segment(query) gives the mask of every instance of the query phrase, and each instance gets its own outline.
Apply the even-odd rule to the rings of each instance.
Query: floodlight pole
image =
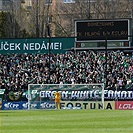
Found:
[[[108,52],[107,45],[107,36],[105,39],[105,73],[104,71],[105,75],[105,82],[106,86],[104,87],[107,87],[107,50]]]
[[[87,0],[87,5],[88,7],[87,12],[88,10],[87,16],[88,14],[88,19],[92,18],[91,17],[91,15],[90,11],[91,13],[90,6],[91,8],[90,3],[91,3],[90,0],[89,1]]]
[[[49,57],[49,77],[48,81],[50,84],[50,53],[51,41],[51,37],[49,23],[47,26],[47,30],[49,43],[48,53]]]
[[[39,35],[39,15],[38,17],[39,13],[39,2],[40,1],[36,0],[36,36],[38,39]]]

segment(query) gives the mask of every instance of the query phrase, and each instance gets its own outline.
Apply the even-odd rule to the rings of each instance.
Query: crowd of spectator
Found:
[[[101,83],[105,83],[108,89],[113,88],[119,87],[120,88],[127,87],[128,89],[133,82],[133,59],[132,55],[123,53],[125,52],[119,51],[109,51],[107,54],[107,59],[105,55],[105,52],[83,51],[78,51],[74,52],[70,51],[63,54],[50,54],[50,56],[46,54],[12,54],[0,55],[0,88],[2,89],[4,88],[10,90],[17,90],[26,91],[28,87],[28,84],[82,84]]]

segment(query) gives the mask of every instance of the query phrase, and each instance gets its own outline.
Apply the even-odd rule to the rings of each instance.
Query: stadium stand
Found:
[[[76,53],[71,51],[69,51],[64,54],[50,54],[50,59],[47,54],[12,54],[0,55],[0,88],[6,88],[6,89],[15,91],[16,90],[20,90],[23,92],[27,90],[29,82],[31,84],[75,84],[98,83],[102,83],[106,81],[106,85],[107,89],[114,88],[125,88],[130,89],[133,83],[133,58],[132,54],[127,54],[121,51],[109,51],[107,55],[107,58],[105,58],[105,54],[102,50],[101,52],[97,51],[98,52],[90,51],[77,51]],[[107,74],[105,77],[105,73]]]

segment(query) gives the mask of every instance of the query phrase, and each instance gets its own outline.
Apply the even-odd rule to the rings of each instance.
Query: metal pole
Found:
[[[133,0],[131,3],[131,17],[133,20]]]
[[[47,2],[49,2],[48,5],[47,17],[47,21],[46,25],[47,23],[46,27],[47,31],[47,35],[49,38],[49,47],[48,51],[49,63],[49,77],[48,82],[50,85],[50,51],[51,43],[51,39],[50,28],[50,24],[49,26],[50,22],[49,16],[50,6],[50,0]]]
[[[49,85],[50,83],[50,51],[51,41],[50,28],[48,23],[47,27],[47,31],[49,39],[49,47],[48,51],[49,59],[49,80],[48,78]]]
[[[91,18],[90,14],[91,10],[90,9],[90,0],[89,1],[87,0],[87,4],[88,10],[87,8],[88,13],[87,14],[89,20]]]
[[[107,87],[107,36],[105,39],[105,82],[106,86],[104,87]]]
[[[39,15],[38,17],[39,13],[39,4],[38,0],[36,0],[36,36],[38,39],[39,35]]]

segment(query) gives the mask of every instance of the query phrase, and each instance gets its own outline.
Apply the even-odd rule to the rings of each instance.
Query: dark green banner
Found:
[[[75,42],[74,38],[43,38],[39,39],[40,38],[36,39],[0,39],[0,54],[15,53],[48,53],[49,51],[49,47],[50,49],[50,53],[65,53],[65,52],[73,47],[74,47],[74,40]]]

